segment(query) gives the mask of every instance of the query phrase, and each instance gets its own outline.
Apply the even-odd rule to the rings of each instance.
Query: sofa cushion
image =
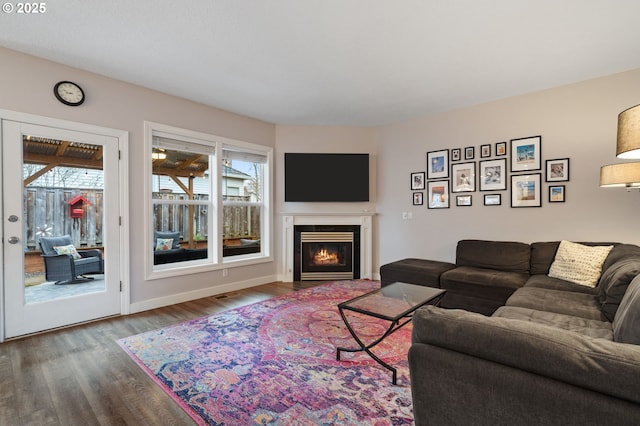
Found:
[[[599,299],[602,305],[603,314],[611,321],[613,321],[620,303],[630,283],[636,276],[640,274],[640,257],[628,257],[620,260],[613,264],[602,274],[599,285]]]
[[[529,273],[530,255],[530,248],[528,244],[519,242],[497,241],[471,240],[460,240],[457,245],[456,256],[456,266],[466,266],[512,272],[525,273]]]
[[[531,275],[548,274],[550,266],[553,262],[557,250],[560,243],[560,241],[554,241],[550,242],[535,242],[531,244],[531,256],[530,271]]]
[[[507,298],[517,289],[522,287],[530,276],[523,273],[511,272],[467,266],[461,266],[444,272],[443,272],[440,278],[440,284],[441,288],[455,290],[465,294],[476,295],[479,297],[490,298],[502,297]]]
[[[579,284],[594,287],[596,286],[602,272],[602,266],[613,246],[601,246],[591,247],[584,245],[567,241],[561,241],[554,260],[549,271],[548,276],[562,279]]]
[[[533,275],[526,281],[525,287],[530,287],[543,288],[555,290],[574,292],[589,294],[598,294],[599,288],[595,288],[581,285],[557,278],[550,277],[547,275],[537,274],[539,275]]]
[[[603,272],[610,267],[615,263],[622,259],[629,257],[640,257],[640,246],[635,245],[631,244],[617,244],[613,243],[614,246],[606,260],[603,266]]]
[[[515,292],[506,302],[506,306],[514,306],[536,310],[576,316],[582,318],[603,321],[607,321],[606,317],[602,314],[599,299],[597,294],[588,294],[531,287],[523,287]]]
[[[157,238],[156,240],[155,251],[167,251],[172,250],[173,243],[173,239],[171,238]]]
[[[384,265],[380,267],[381,285],[385,286],[394,282],[403,282],[439,288],[439,279],[441,274],[456,267],[453,263],[413,258],[407,258]]]
[[[613,323],[614,340],[618,342],[640,345],[640,276],[636,276],[628,287],[616,313]]]
[[[492,316],[496,317],[507,318],[537,323],[579,333],[594,338],[602,338],[608,340],[613,340],[613,334],[612,325],[609,321],[604,321],[582,318],[570,315],[534,310],[526,308],[511,306],[504,306],[497,309]]]
[[[550,267],[554,260],[560,241],[550,241],[548,242],[535,242],[531,244],[531,262],[530,271],[531,275],[544,274],[548,274]],[[619,256],[625,256],[630,247],[634,247],[640,251],[640,247],[627,244],[623,244],[607,242],[580,242],[580,244],[591,246],[606,246],[613,245],[614,247],[603,266],[603,270],[609,266],[608,262],[612,262]],[[618,250],[617,245],[624,246],[629,246],[629,247]]]
[[[448,289],[438,306],[449,309],[463,309],[467,311],[478,313],[488,316],[492,315],[498,308],[504,305],[504,299],[494,299],[484,298],[479,295],[474,296],[466,294],[462,294],[454,290]]]
[[[157,243],[157,239],[172,239],[172,249],[180,249],[180,232],[160,231],[154,231],[154,240],[153,245],[155,249]]]

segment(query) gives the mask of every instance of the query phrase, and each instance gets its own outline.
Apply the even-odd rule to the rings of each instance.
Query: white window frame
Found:
[[[150,280],[198,273],[261,263],[272,262],[273,243],[272,239],[273,219],[272,215],[273,157],[273,148],[223,137],[175,127],[148,121],[144,121],[144,145],[145,159],[144,163],[145,181],[144,189],[146,198],[144,223],[145,229],[144,254],[146,279]],[[207,260],[179,262],[153,266],[153,218],[152,179],[153,175],[151,157],[153,146],[153,136],[159,134],[174,139],[208,146],[214,149],[214,168],[210,172],[211,189],[209,205],[210,216],[208,226],[209,231],[208,244],[209,255]],[[253,152],[265,156],[262,212],[261,227],[261,251],[253,254],[223,257],[222,184],[222,152],[224,148]]]
[[[225,257],[221,251],[223,265],[235,264],[247,264],[256,263],[256,260],[267,261],[272,261],[272,245],[271,230],[273,229],[272,210],[272,171],[273,149],[264,146],[238,141],[228,141],[222,145],[219,158],[223,160],[224,154],[221,152],[225,150],[246,152],[250,158],[252,153],[265,158],[263,165],[262,202],[258,203],[254,202],[228,203],[237,205],[250,206],[260,206],[262,210],[261,217],[261,237],[260,252],[242,255],[229,256]],[[224,203],[222,200],[222,189],[220,186],[220,204],[221,208],[220,225],[220,236],[224,235],[222,227],[223,222],[222,218],[224,207]],[[219,164],[221,168],[219,176],[222,177],[222,160]],[[222,185],[222,178],[220,178],[220,185]],[[222,244],[222,238],[220,238],[220,244]]]

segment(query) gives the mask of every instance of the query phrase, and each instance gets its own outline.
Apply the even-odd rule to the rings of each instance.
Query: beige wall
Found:
[[[640,86],[640,69],[625,73],[404,122],[380,128],[325,127],[273,125],[5,49],[0,48],[0,108],[129,131],[130,143],[130,203],[131,301],[136,303],[204,289],[228,283],[246,282],[276,275],[281,247],[281,213],[377,211],[374,221],[374,269],[387,262],[406,257],[420,257],[453,261],[456,242],[463,237],[522,241],[526,242],[557,239],[622,241],[640,243],[640,229],[637,224],[640,194],[619,189],[602,189],[598,187],[599,166],[615,162],[616,114],[640,102],[635,89]],[[143,204],[143,124],[146,120],[275,147],[275,262],[230,270],[227,278],[219,272],[191,275],[186,279],[145,280],[142,264],[143,240]],[[567,203],[548,204],[547,183],[543,184],[542,208],[510,209],[510,191],[502,191],[502,207],[482,206],[482,192],[473,192],[473,207],[432,210],[411,204],[410,172],[425,171],[427,151],[475,146],[478,161],[479,145],[542,134],[542,160],[570,157],[571,180],[566,183]],[[371,154],[372,178],[371,202],[367,203],[283,203],[283,155],[293,152],[367,152]],[[53,98],[52,89],[55,82],[67,79],[77,81],[87,91],[87,101],[79,108],[66,107]],[[402,212],[413,212],[413,220],[402,220]]]
[[[640,102],[637,89],[640,85],[640,69],[607,77],[404,122],[379,129],[377,196],[379,253],[378,265],[406,257],[418,257],[454,261],[456,241],[465,238],[514,240],[526,242],[565,239],[581,241],[595,240],[640,243],[638,216],[640,209],[640,192],[627,193],[624,189],[599,188],[599,167],[615,162],[615,144],[618,113]],[[455,207],[455,196],[449,209],[429,210],[426,206],[412,206],[409,179],[410,172],[426,171],[426,155],[428,151],[474,146],[476,150],[475,162],[479,161],[479,146],[492,143],[492,153],[496,142],[536,135],[542,135],[541,151],[543,160],[570,157],[570,182],[559,182],[566,185],[566,203],[548,204],[548,184],[543,181],[542,208],[510,208],[510,178],[507,191],[502,191],[502,205],[498,207],[483,206],[483,192],[472,192],[472,207]],[[413,213],[413,220],[402,220],[404,211]]]
[[[130,218],[129,229],[130,233],[131,285],[131,302],[137,303],[156,298],[170,297],[175,294],[193,292],[227,283],[248,281],[276,276],[277,268],[275,262],[229,270],[229,277],[223,277],[220,271],[175,278],[145,281],[143,263],[144,219],[142,213],[144,209],[143,183],[145,178],[141,165],[145,158],[143,147],[143,124],[146,120],[268,146],[275,146],[275,129],[274,125],[115,80],[9,50],[0,47],[0,109],[15,111],[129,131]],[[71,80],[80,84],[86,92],[86,102],[80,107],[68,107],[55,100],[52,90],[55,83],[62,80]]]

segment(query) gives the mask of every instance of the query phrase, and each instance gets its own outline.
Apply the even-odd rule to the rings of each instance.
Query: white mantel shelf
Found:
[[[377,213],[373,212],[364,211],[362,212],[317,212],[313,213],[309,212],[291,213],[285,212],[281,213],[283,222],[283,232],[282,239],[283,245],[282,268],[283,274],[282,281],[287,282],[293,281],[294,240],[294,226],[299,225],[360,225],[360,278],[365,279],[372,279],[372,217]]]

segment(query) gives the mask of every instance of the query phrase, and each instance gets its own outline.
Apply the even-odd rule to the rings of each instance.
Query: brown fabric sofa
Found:
[[[471,240],[463,240],[458,243],[456,265],[440,274],[438,282],[448,293],[443,300],[449,308],[429,306],[417,310],[413,320],[413,341],[409,355],[415,424],[485,425],[530,424],[561,425],[608,424],[624,425],[639,424],[640,414],[640,247],[629,244],[583,243],[589,245],[614,245],[603,264],[598,285],[594,288],[547,276],[560,242],[519,243]],[[529,255],[527,270],[524,260]]]

